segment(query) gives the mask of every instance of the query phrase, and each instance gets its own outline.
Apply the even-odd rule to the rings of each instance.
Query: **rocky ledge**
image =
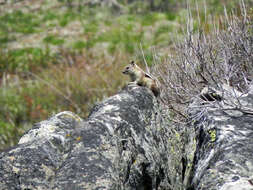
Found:
[[[208,190],[212,189],[233,190],[253,189],[253,114],[243,109],[215,109],[210,107],[201,108],[197,106],[190,108],[193,115],[199,115],[187,126],[173,123],[169,118],[170,116],[157,101],[150,91],[142,87],[132,87],[117,94],[96,105],[91,112],[88,118],[84,120],[73,113],[67,111],[59,113],[45,121],[35,124],[20,140],[18,145],[0,153],[0,189],[16,190],[20,189],[24,190],[45,189],[73,190],[92,189],[152,190],[167,189]],[[253,91],[247,94],[239,97],[241,105],[249,110],[253,109]]]

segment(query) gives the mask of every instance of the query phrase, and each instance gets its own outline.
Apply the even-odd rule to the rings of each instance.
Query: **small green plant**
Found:
[[[172,26],[168,24],[167,25],[163,25],[159,26],[157,30],[156,29],[154,37],[153,42],[154,45],[164,45],[162,44],[168,45],[171,40],[171,36],[173,31],[173,26]]]
[[[89,23],[85,24],[83,28],[84,28],[84,32],[85,34],[89,34],[96,33],[98,30],[98,24],[96,20],[91,20]]]
[[[43,42],[47,44],[57,45],[61,45],[64,44],[65,41],[63,41],[65,40],[55,35],[49,35],[43,39]]]
[[[51,21],[57,19],[58,17],[58,15],[54,12],[50,10],[49,11],[48,9],[47,14],[43,14],[42,22],[43,20],[43,22],[47,21]]]
[[[80,40],[76,41],[73,45],[73,48],[79,50],[80,50],[84,49],[87,45],[87,43],[83,42],[85,41]]]
[[[77,14],[73,11],[71,10],[69,10],[62,15],[63,16],[58,17],[59,19],[59,24],[61,27],[65,27],[69,22],[77,18]]]
[[[143,26],[147,26],[152,25],[160,18],[154,13],[151,13],[144,15],[141,22]]]
[[[166,14],[166,18],[171,21],[175,20],[176,18],[176,14],[173,12],[167,12]]]

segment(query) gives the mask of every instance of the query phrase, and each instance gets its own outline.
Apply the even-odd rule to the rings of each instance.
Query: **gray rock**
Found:
[[[138,187],[143,185],[142,173],[146,164],[148,164],[142,147],[138,147],[142,153],[134,152],[130,152],[126,146],[129,146],[129,136],[135,135],[138,143],[142,144],[145,140],[144,135],[146,126],[150,125],[151,119],[155,114],[152,94],[147,89],[140,87],[136,87],[136,89],[122,92],[105,100],[105,101],[95,106],[86,120],[81,119],[80,117],[70,112],[62,112],[48,119],[37,124],[22,137],[17,146],[0,153],[0,189],[58,189],[62,190],[89,189],[106,189],[125,188],[142,189]],[[135,167],[129,167],[136,160]],[[124,156],[124,162],[118,162]],[[122,174],[123,169],[124,176],[118,176]],[[117,167],[122,164],[122,168]],[[128,166],[124,165],[128,162]]]
[[[219,190],[248,190],[253,189],[253,111],[253,94],[251,90],[248,94],[241,95],[236,98],[225,96],[223,102],[218,105],[213,104],[209,107],[205,107],[205,112],[203,112],[203,106],[201,109],[197,108],[191,110],[194,114],[201,113],[193,127],[196,129],[196,141],[197,145],[194,159],[192,175],[190,180],[192,189],[205,190]],[[229,92],[228,88],[225,92]],[[231,90],[231,94],[235,90]]]
[[[132,86],[131,89],[126,89],[98,104],[93,108],[88,118],[84,120],[70,112],[62,112],[48,119],[37,124],[21,138],[18,145],[0,153],[0,190],[33,189],[76,190],[89,189],[148,190],[217,190],[234,190],[253,189],[253,116],[251,112],[253,105],[253,94],[251,93],[229,100],[230,95],[222,97],[222,101],[211,101],[211,105],[194,102],[189,108],[189,112],[193,117],[190,123],[185,124],[172,122],[169,118],[174,116],[163,106],[159,104],[152,92],[143,87]],[[228,104],[233,104],[240,100],[240,108],[233,109]]]

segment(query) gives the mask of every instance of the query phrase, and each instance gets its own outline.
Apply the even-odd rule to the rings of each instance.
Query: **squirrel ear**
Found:
[[[130,62],[131,65],[135,65],[135,62],[133,61]]]

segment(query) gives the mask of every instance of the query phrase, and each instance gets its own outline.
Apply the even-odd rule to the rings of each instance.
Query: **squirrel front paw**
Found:
[[[135,81],[134,82],[130,82],[129,81],[128,86],[136,86],[137,84],[137,82]]]

